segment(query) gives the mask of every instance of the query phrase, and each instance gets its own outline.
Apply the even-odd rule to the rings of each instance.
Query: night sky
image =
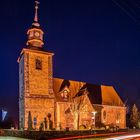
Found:
[[[54,77],[56,77],[73,80],[83,81],[94,84],[113,85],[123,100],[131,104],[135,103],[140,104],[140,0],[64,0],[40,0],[39,21],[45,34],[45,49],[55,53],[54,60]],[[34,11],[34,0],[1,0],[0,7],[0,58],[1,62],[0,73],[0,108],[6,109],[9,113],[9,115],[16,116],[18,115],[18,65],[17,60],[21,50],[25,47],[27,37],[26,33],[29,27],[30,28],[33,21]]]

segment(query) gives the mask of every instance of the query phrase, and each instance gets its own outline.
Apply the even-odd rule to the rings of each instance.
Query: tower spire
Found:
[[[35,14],[34,21],[37,22],[38,22],[38,10],[39,6],[37,5],[39,5],[39,1],[36,0],[35,3],[36,4],[35,7]]]
[[[38,11],[40,2],[37,0],[35,0],[35,10],[34,23],[32,25],[36,26],[40,26],[40,24],[38,22]]]
[[[42,30],[38,21],[38,16],[39,2],[38,0],[35,0],[35,11],[34,22],[32,24],[31,28],[27,31],[28,39],[26,45],[27,43],[27,46],[31,48],[31,47],[34,48],[42,48],[44,44],[43,37],[44,32]]]

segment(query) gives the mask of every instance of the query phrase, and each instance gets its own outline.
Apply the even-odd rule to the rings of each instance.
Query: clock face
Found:
[[[40,33],[39,35],[39,32],[35,32],[35,36],[38,37],[39,37]]]

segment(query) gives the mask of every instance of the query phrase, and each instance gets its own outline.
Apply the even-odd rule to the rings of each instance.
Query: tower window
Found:
[[[35,61],[35,65],[36,69],[41,70],[42,68],[42,61],[40,59],[36,59]]]

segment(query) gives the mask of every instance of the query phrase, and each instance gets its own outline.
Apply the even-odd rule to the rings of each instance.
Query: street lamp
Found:
[[[90,112],[94,115],[92,117],[94,129],[95,129],[95,120],[96,116],[95,118],[97,112],[96,111],[92,111],[94,112]]]

